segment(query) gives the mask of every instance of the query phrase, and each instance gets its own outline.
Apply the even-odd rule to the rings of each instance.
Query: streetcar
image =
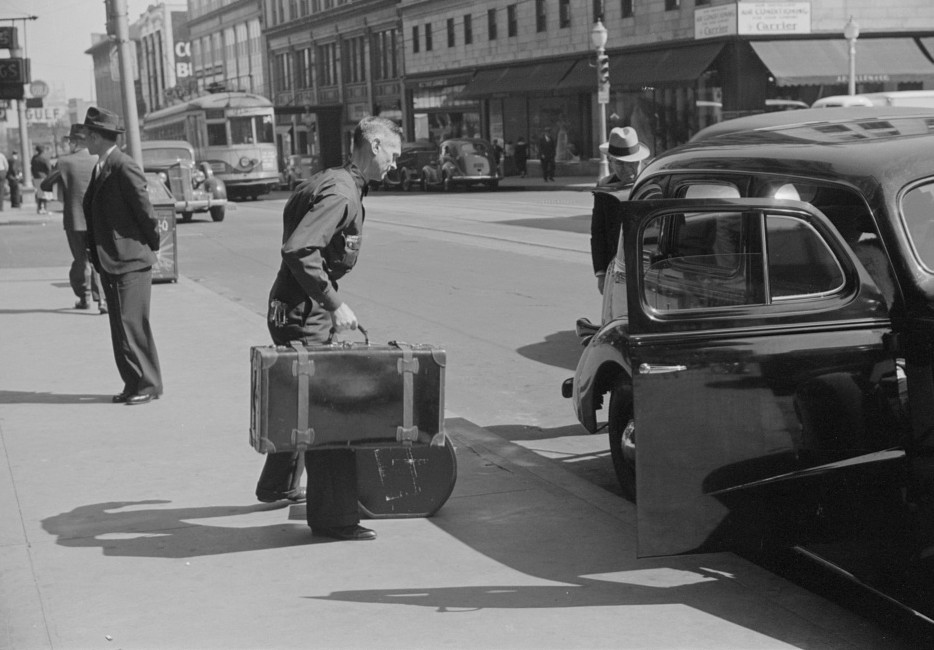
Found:
[[[193,146],[197,163],[208,163],[214,175],[226,185],[228,197],[238,199],[250,198],[254,199],[275,189],[279,183],[279,170],[275,140],[273,104],[264,96],[243,92],[222,92],[206,95],[147,114],[143,119],[142,136],[144,140],[185,140]]]

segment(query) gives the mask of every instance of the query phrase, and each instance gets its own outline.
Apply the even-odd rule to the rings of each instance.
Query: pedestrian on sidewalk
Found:
[[[107,304],[99,274],[90,262],[88,251],[87,226],[82,204],[97,160],[87,149],[85,129],[81,124],[72,124],[68,138],[71,154],[60,157],[56,169],[39,184],[41,190],[51,193],[57,185],[61,188],[63,204],[63,225],[73,260],[69,273],[70,285],[78,300],[75,304],[75,309],[88,310],[92,299],[97,303],[101,314],[107,314]]]
[[[18,151],[13,150],[8,161],[8,167],[6,175],[10,194],[11,208],[19,208],[22,204],[22,195],[21,186],[23,179],[22,165],[19,159]]]
[[[544,181],[554,181],[556,150],[556,140],[551,136],[550,131],[546,129],[543,132],[538,144],[539,154],[539,158],[541,163],[542,173]]]
[[[367,117],[360,121],[354,130],[352,159],[343,166],[322,171],[305,182],[292,194],[283,211],[282,262],[269,295],[268,327],[273,341],[277,346],[300,340],[304,345],[326,342],[330,331],[339,332],[358,327],[357,317],[338,293],[336,281],[352,270],[359,254],[364,218],[363,198],[369,182],[380,182],[394,166],[401,151],[402,131],[393,121],[378,117]],[[311,449],[304,454],[285,452],[268,454],[256,488],[256,496],[262,503],[286,499],[296,502],[305,501],[305,491],[299,487],[304,462],[308,463],[307,520],[313,535],[342,540],[367,540],[376,538],[375,532],[360,525],[355,456],[353,448]]]
[[[132,158],[119,150],[116,145],[117,136],[123,132],[118,115],[104,108],[89,107],[84,122],[88,152],[98,157],[82,206],[86,221],[90,260],[100,274],[108,309],[112,343],[117,368],[124,383],[123,390],[113,397],[113,402],[131,405],[143,404],[159,397],[163,390],[160,366],[150,323],[150,308],[152,272],[160,242],[143,172]]]
[[[527,163],[529,155],[529,146],[524,137],[520,136],[517,141],[514,152],[517,172],[522,178],[525,178],[527,173]]]
[[[628,193],[643,166],[643,162],[650,154],[648,147],[640,142],[636,130],[628,126],[612,129],[608,142],[601,144],[599,149],[602,154],[607,156],[612,173],[599,181],[593,193],[594,197],[591,226],[591,247],[593,267],[597,281],[598,291],[603,294],[607,269],[609,264],[616,255],[621,226],[619,215],[619,201],[617,193],[622,192]]]
[[[9,165],[8,159],[4,153],[0,151],[0,211],[4,211],[4,201],[6,193],[7,184],[5,181]]]
[[[51,197],[49,192],[41,189],[41,182],[48,177],[52,170],[51,162],[46,154],[45,148],[42,144],[35,147],[35,153],[30,162],[31,173],[35,190],[36,210],[38,214],[47,214],[47,204]]]

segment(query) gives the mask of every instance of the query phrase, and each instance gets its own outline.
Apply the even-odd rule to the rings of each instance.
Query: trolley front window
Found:
[[[228,144],[225,124],[223,122],[219,123],[207,123],[208,146],[224,146]]]

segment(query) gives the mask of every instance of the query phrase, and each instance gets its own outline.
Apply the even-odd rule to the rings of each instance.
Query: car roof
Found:
[[[854,182],[895,178],[905,181],[934,173],[934,109],[882,107],[811,109],[760,114],[718,123],[698,132],[690,142],[662,153],[647,166],[639,181],[661,171],[717,169],[754,172],[758,171],[838,180],[842,178]]]

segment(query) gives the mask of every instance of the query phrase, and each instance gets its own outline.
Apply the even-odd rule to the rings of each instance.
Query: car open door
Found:
[[[898,497],[905,454],[898,448],[898,413],[891,402],[896,363],[888,346],[891,327],[883,296],[833,225],[812,207],[800,202],[751,199],[634,201],[622,203],[634,398],[639,556],[736,549],[751,544],[793,544],[863,531],[862,508],[882,515]]]

